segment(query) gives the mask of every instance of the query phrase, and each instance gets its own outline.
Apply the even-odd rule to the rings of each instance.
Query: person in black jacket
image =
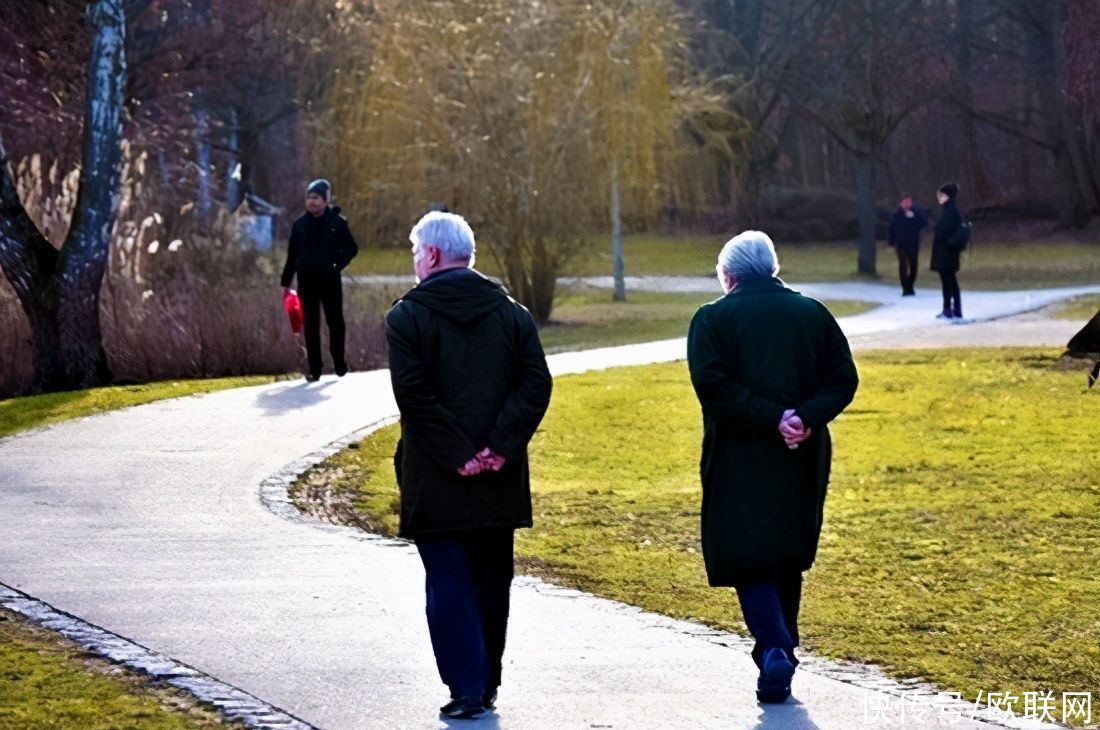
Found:
[[[889,228],[889,245],[895,247],[899,263],[899,276],[903,296],[915,295],[914,287],[917,274],[921,232],[927,224],[928,218],[923,210],[913,208],[912,199],[909,195],[903,194],[898,207],[892,215]]]
[[[341,272],[359,252],[347,221],[338,207],[330,207],[331,185],[327,180],[319,179],[308,184],[306,198],[306,212],[297,219],[292,226],[287,257],[280,282],[286,291],[296,274],[304,318],[304,332],[308,364],[307,382],[318,381],[323,365],[320,342],[320,311],[322,307],[329,330],[329,346],[335,373],[342,378],[348,369],[345,357],[345,324],[343,316]]]
[[[955,182],[947,182],[937,190],[937,199],[942,207],[941,213],[935,225],[930,269],[938,272],[941,278],[943,297],[943,308],[937,318],[962,321],[961,294],[957,276],[960,266],[960,258],[962,247],[959,243],[964,234],[962,217],[956,205],[959,188]]]
[[[473,232],[461,216],[439,211],[426,214],[411,231],[414,268],[419,283],[396,303],[385,318],[392,388],[401,414],[401,436],[394,459],[401,496],[399,535],[414,540],[425,569],[428,626],[439,672],[452,697],[439,711],[449,718],[474,718],[493,708],[500,681],[513,571],[513,530],[532,526],[527,447],[549,404],[552,382],[534,322],[529,312],[510,297],[501,285],[471,268],[476,253]]]
[[[771,238],[761,231],[746,231],[727,242],[719,254],[716,270],[725,296],[698,309],[691,322],[686,343],[689,374],[702,409],[703,435],[700,469],[702,487],[701,542],[709,585],[735,587],[747,628],[756,641],[751,655],[758,668],[757,699],[763,703],[783,703],[789,698],[796,665],[803,575],[816,560],[832,460],[832,443],[828,425],[853,401],[859,378],[846,336],[824,304],[788,288],[778,276],[779,266]]]

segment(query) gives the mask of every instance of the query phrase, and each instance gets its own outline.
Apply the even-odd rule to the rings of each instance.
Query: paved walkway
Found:
[[[261,481],[332,442],[396,413],[386,372],[369,372],[313,384],[283,383],[166,401],[78,420],[0,441],[0,582],[222,680],[323,728],[445,728],[433,711],[444,697],[433,664],[423,615],[422,568],[412,548],[353,530],[278,515],[260,501]],[[755,673],[743,639],[523,578],[515,589],[505,680],[497,716],[462,727],[541,728],[854,728],[891,726],[976,728],[990,725],[931,708],[944,697],[897,699],[901,687],[868,670],[813,660],[795,681],[796,702],[764,710],[752,699]],[[554,375],[612,366],[683,358],[683,340],[552,357]],[[971,311],[1008,315],[1044,298],[1069,296],[1095,287],[1047,293],[972,296]],[[924,322],[928,312],[906,304],[879,321],[886,330]],[[867,326],[858,316],[843,323],[854,331]]]

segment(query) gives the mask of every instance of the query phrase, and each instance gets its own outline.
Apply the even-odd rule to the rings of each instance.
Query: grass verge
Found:
[[[200,706],[185,694],[169,687],[157,687],[152,681],[88,654],[81,647],[54,633],[34,626],[16,614],[0,608],[0,728],[56,728],[62,730],[186,730],[244,726],[237,723],[224,723],[216,712]]]
[[[692,317],[699,306],[716,298],[716,294],[649,292],[628,292],[627,302],[614,302],[610,291],[586,288],[561,291],[550,322],[539,331],[545,350],[554,352],[637,343],[685,336]],[[842,300],[825,302],[834,315],[840,317],[862,313],[878,306],[872,303]]]
[[[1080,373],[1057,370],[1058,352],[1028,349],[879,352],[859,356],[863,384],[854,404],[834,426],[836,460],[817,567],[808,573],[801,626],[805,646],[820,655],[876,663],[895,676],[924,678],[972,699],[991,691],[1095,692],[1100,670],[1100,586],[1095,577],[1095,556],[1100,550],[1100,453],[1080,429],[1081,413],[1094,409],[1100,393],[1087,391]],[[546,421],[531,445],[536,528],[520,532],[516,556],[525,571],[650,610],[743,632],[734,594],[706,587],[698,539],[700,418],[683,363],[610,370],[559,379]],[[307,509],[320,493],[336,494],[364,527],[388,534],[395,530],[397,498],[391,459],[397,429],[390,426],[303,476],[294,494]]]
[[[1076,297],[1052,308],[1051,316],[1061,319],[1078,320],[1083,324],[1089,321],[1100,309],[1100,294]]]
[[[1029,243],[1007,243],[978,241],[963,256],[960,282],[964,289],[1032,288],[1100,282],[1100,246],[1068,242],[1040,241]],[[624,261],[628,275],[656,275],[713,276],[715,260],[725,237],[692,235],[674,236],[635,235],[624,239]],[[868,279],[856,273],[856,248],[853,242],[782,244],[777,244],[782,278],[792,282],[859,281]],[[370,248],[352,261],[348,274],[411,274],[411,259],[408,248],[386,249]],[[608,276],[613,272],[609,246],[595,240],[591,251],[568,265],[562,276]],[[938,276],[927,269],[931,248],[930,237],[926,235],[921,252],[918,286],[938,286]],[[896,259],[892,249],[879,247],[876,267],[883,280],[893,281],[896,270]],[[499,275],[490,256],[481,256],[479,266],[486,274]]]
[[[24,430],[101,412],[172,398],[238,387],[270,383],[276,380],[277,376],[248,376],[198,380],[184,380],[157,382],[139,385],[115,386],[45,394],[0,400],[0,438]]]

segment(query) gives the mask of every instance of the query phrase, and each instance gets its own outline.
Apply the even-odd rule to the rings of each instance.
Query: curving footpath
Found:
[[[55,425],[0,441],[0,601],[111,655],[193,689],[197,695],[258,727],[387,728],[447,728],[434,714],[445,692],[436,675],[423,615],[422,568],[413,548],[347,528],[317,523],[296,513],[285,501],[285,484],[341,440],[397,413],[385,371],[376,371],[313,383],[282,383],[165,401]],[[504,681],[497,715],[455,726],[474,728],[676,728],[1043,727],[1035,722],[999,718],[917,685],[898,684],[870,668],[809,659],[796,679],[795,702],[765,710],[753,701],[755,675],[746,640],[523,577],[516,583]],[[553,356],[550,365],[556,375],[621,365],[683,359],[683,339]],[[915,332],[929,320],[928,309],[907,301],[841,321],[859,347],[876,346],[875,334]],[[1004,317],[1079,293],[1100,292],[1095,286],[1037,292],[972,293],[967,303],[971,317]],[[942,326],[957,333],[987,325]],[[1041,339],[1026,344],[1059,344]]]

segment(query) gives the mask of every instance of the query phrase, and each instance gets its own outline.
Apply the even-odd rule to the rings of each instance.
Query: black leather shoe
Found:
[[[483,698],[483,706],[488,710],[495,710],[495,702],[497,698],[497,690],[493,690],[486,693]]]
[[[340,363],[334,367],[335,373],[338,377],[344,377],[348,371],[348,367],[346,363]]]
[[[305,377],[306,382],[317,382],[320,378],[319,374],[308,373]]]
[[[480,698],[458,698],[452,700],[440,708],[440,714],[445,717],[452,719],[473,719],[481,716],[487,712],[487,709]]]

